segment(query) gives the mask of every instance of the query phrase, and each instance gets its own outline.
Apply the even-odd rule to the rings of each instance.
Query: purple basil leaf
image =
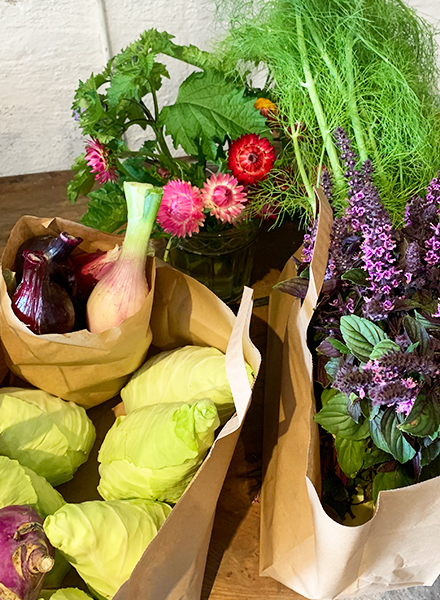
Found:
[[[273,288],[277,290],[289,294],[298,298],[304,299],[306,296],[309,283],[307,279],[300,277],[296,277],[277,283]]]
[[[338,358],[342,356],[341,352],[329,341],[329,338],[327,338],[321,342],[317,348],[317,351],[322,354],[328,357],[334,358]]]

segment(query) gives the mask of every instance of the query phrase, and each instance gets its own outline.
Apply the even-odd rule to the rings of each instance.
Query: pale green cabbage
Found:
[[[41,595],[40,600],[92,600],[91,596],[90,596],[83,591],[77,588],[63,588],[56,591],[50,590],[44,590],[40,593]]]
[[[0,456],[0,508],[11,505],[31,505],[44,518],[48,515],[53,513],[66,503],[60,493],[52,487],[50,483],[27,467],[21,465],[18,461],[4,456]],[[45,577],[45,585],[58,587],[71,566],[56,551],[55,556],[55,563],[52,569]]]
[[[80,465],[86,461],[95,439],[96,434],[95,429],[84,408],[72,402],[67,402],[41,390],[10,387],[0,389],[0,454],[16,459],[23,465],[27,466],[55,486],[71,479]]]
[[[175,503],[183,493],[198,469],[214,440],[215,431],[219,425],[219,421],[216,406],[209,400],[202,400],[191,403],[175,403],[157,404],[140,408],[124,416],[118,417],[112,427],[107,433],[98,455],[100,479],[98,490],[104,499],[145,498]]]
[[[171,507],[163,503],[141,500],[129,501],[90,501],[77,504],[66,504],[54,514],[47,517],[44,522],[44,529],[52,545],[60,550],[67,560],[72,564],[89,587],[91,591],[109,600],[128,578],[148,545],[153,539],[171,511]]]
[[[225,354],[216,348],[188,345],[174,350],[162,352],[152,357],[140,368],[133,375],[128,383],[121,391],[121,396],[124,402],[125,409],[128,413],[142,406],[165,402],[187,402],[199,399],[209,398],[214,402],[217,408],[221,424],[225,423],[235,411],[234,403],[225,367]],[[253,372],[250,366],[246,364],[250,384],[253,379]]]
[[[5,456],[0,456],[0,508],[11,505],[32,505],[43,518],[59,509],[65,502],[60,493],[56,490],[42,477],[38,475],[30,469],[20,464],[17,460],[11,459]]]

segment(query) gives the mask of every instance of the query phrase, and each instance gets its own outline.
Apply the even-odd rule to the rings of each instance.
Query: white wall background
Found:
[[[83,141],[76,123],[71,117],[71,104],[79,79],[85,80],[92,72],[100,72],[105,65],[107,52],[116,53],[133,41],[143,30],[154,27],[174,35],[177,43],[186,44],[192,43],[203,49],[209,49],[211,40],[217,38],[212,0],[0,0],[0,176],[15,175],[69,169],[75,157],[83,151]],[[184,70],[182,63],[166,62],[170,67],[171,83],[162,87],[161,104],[174,100],[178,85],[190,73],[190,68]],[[440,0],[408,0],[409,4],[440,27]],[[110,47],[106,49],[106,36]]]

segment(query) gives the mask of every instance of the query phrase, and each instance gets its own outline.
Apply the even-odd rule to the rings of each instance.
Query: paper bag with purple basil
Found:
[[[328,599],[348,597],[419,585],[432,585],[440,572],[438,542],[440,527],[440,405],[438,396],[440,331],[437,266],[429,253],[437,233],[440,196],[437,178],[428,187],[425,200],[416,196],[408,205],[405,227],[394,228],[372,184],[359,173],[358,187],[350,196],[344,215],[334,219],[325,195],[319,190],[319,219],[304,242],[302,261],[290,260],[270,298],[268,369],[273,375],[267,386],[266,470],[263,484],[260,574],[272,577],[307,598]]]
[[[149,238],[161,197],[154,189],[146,191],[133,184],[126,186],[128,222],[125,236],[110,235],[60,218],[46,219],[23,216],[12,230],[1,260],[2,276],[0,280],[0,333],[9,368],[19,377],[39,388],[65,399],[74,401],[86,407],[94,406],[116,395],[132,373],[143,363],[151,341],[150,317],[154,293],[154,258],[147,256]]]

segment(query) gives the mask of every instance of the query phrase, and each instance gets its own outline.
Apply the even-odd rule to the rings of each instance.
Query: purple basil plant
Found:
[[[323,504],[334,517],[343,520],[352,514],[353,497],[375,503],[380,490],[402,487],[440,474],[440,174],[429,183],[424,199],[416,195],[406,206],[404,225],[395,229],[374,185],[372,164],[367,160],[359,169],[357,156],[345,131],[338,127],[334,135],[346,168],[345,176],[349,184],[348,202],[343,214],[334,220],[330,243],[328,265],[319,303],[309,330],[309,343],[315,355],[316,394],[321,407],[314,419],[321,425],[321,445],[323,485]],[[313,252],[317,226],[313,222],[304,238],[302,262],[298,262],[298,276],[277,285],[280,290],[304,299],[308,284],[308,268]],[[322,178],[322,187],[330,201],[333,195],[331,178],[325,171]]]

